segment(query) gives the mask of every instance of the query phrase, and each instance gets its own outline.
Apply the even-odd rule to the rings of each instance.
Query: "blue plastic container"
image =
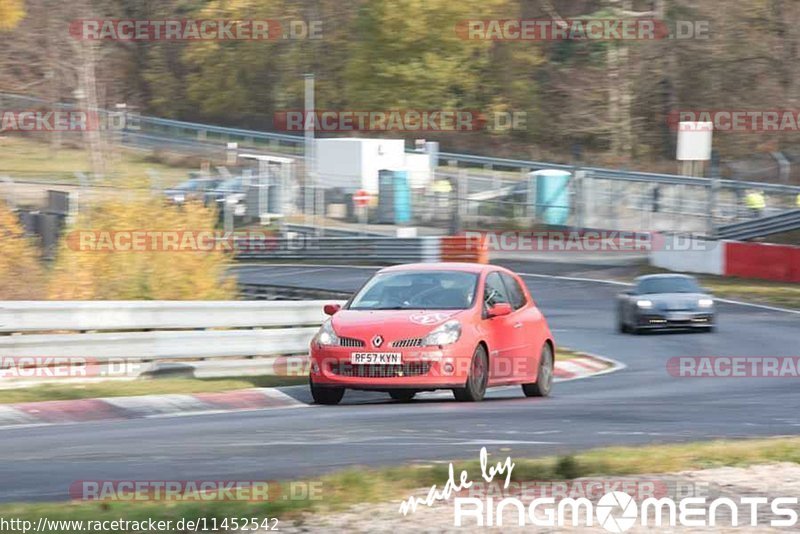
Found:
[[[391,224],[408,224],[411,220],[411,193],[409,184],[407,171],[380,170],[379,173],[379,221]]]
[[[534,172],[529,175],[531,180],[535,180],[536,202],[537,207],[536,211],[538,219],[548,225],[563,226],[567,224],[570,211],[570,202],[569,185],[571,177],[571,173],[559,170],[542,170]]]

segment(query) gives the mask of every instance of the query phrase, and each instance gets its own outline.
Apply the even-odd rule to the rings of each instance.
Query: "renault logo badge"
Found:
[[[372,339],[372,343],[374,347],[378,348],[382,345],[384,340],[383,340],[382,336],[378,335]]]

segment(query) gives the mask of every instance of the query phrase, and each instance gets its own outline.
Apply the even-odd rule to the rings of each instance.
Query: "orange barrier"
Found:
[[[441,260],[447,262],[468,262],[486,264],[489,262],[489,253],[485,236],[461,236],[449,236],[441,238],[440,249]]]
[[[746,278],[753,278],[777,281],[792,282],[800,282],[800,247],[758,243],[736,242],[725,242],[725,275]]]

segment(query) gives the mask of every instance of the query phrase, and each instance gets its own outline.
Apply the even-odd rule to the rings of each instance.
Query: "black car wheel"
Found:
[[[550,394],[552,387],[554,371],[554,360],[552,348],[546,343],[542,349],[540,359],[537,380],[535,383],[521,385],[526,397],[546,397]]]
[[[618,314],[618,332],[624,334],[629,332],[628,326],[627,325],[624,320],[623,315],[620,311]]]
[[[314,384],[313,380],[310,380],[310,389],[314,403],[325,405],[337,405],[342,399],[345,392],[345,388],[319,386]]]
[[[463,402],[479,402],[484,398],[488,379],[488,357],[483,346],[479,345],[476,349],[473,356],[470,367],[470,371],[464,388],[453,388],[453,393],[456,400]]]

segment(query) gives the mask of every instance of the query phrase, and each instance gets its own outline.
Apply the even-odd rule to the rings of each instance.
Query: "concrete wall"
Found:
[[[650,264],[654,266],[675,271],[721,275],[725,274],[725,256],[724,252],[725,246],[724,242],[702,240],[697,239],[689,240],[675,236],[668,236],[654,243],[654,249],[650,254]]]
[[[650,265],[675,271],[712,274],[735,277],[752,278],[785,282],[800,282],[800,247],[749,242],[690,240],[670,236],[665,238],[663,243],[656,242],[650,254]]]

